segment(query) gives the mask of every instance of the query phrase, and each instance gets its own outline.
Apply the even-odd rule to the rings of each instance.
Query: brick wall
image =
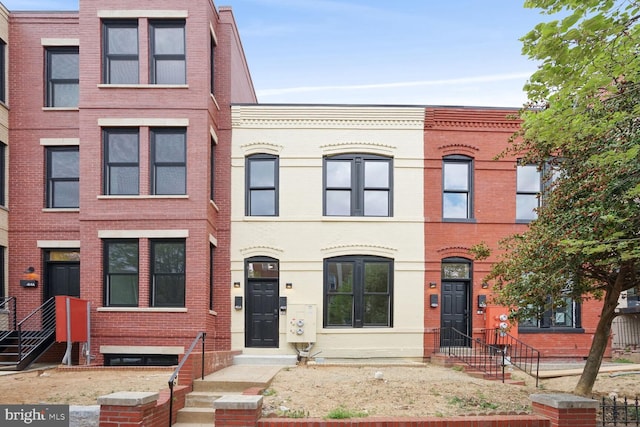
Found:
[[[509,138],[518,130],[519,122],[508,117],[517,114],[516,110],[485,108],[433,108],[426,109],[425,124],[425,333],[425,357],[429,356],[434,347],[432,330],[440,326],[441,307],[429,308],[429,294],[437,294],[440,298],[441,262],[444,258],[459,257],[474,260],[469,250],[473,245],[484,242],[494,251],[489,259],[472,263],[473,268],[469,304],[473,335],[479,336],[487,322],[486,313],[477,307],[477,295],[487,294],[490,302],[491,289],[482,289],[483,279],[489,271],[492,263],[498,260],[498,243],[502,238],[526,230],[527,225],[516,223],[516,159],[510,156],[496,160],[496,156],[507,147]],[[462,155],[473,159],[472,195],[473,199],[473,222],[442,222],[442,170],[443,156]],[[586,301],[582,306],[582,326],[584,331],[571,330],[566,333],[554,332],[551,340],[548,332],[520,334],[519,339],[541,351],[542,357],[586,357],[599,316],[601,305],[598,301]],[[435,289],[427,288],[430,281],[438,284]]]

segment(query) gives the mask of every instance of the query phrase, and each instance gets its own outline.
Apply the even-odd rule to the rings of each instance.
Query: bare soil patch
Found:
[[[166,369],[150,370],[133,370],[110,369],[89,370],[55,369],[37,370],[0,376],[0,404],[40,404],[44,403],[78,405],[84,406],[97,404],[98,397],[121,391],[149,391],[156,392],[168,388],[168,381],[174,368],[170,370]]]
[[[497,381],[474,378],[459,370],[427,364],[422,367],[377,366],[300,366],[280,371],[265,394],[264,412],[278,415],[324,417],[339,408],[365,416],[447,416],[494,413],[529,413],[531,409],[530,395],[536,393],[571,393],[580,377],[576,376],[540,380],[539,388],[535,388],[535,379],[519,371],[512,372],[513,379],[525,381],[525,385],[514,385]],[[594,396],[614,394],[633,397],[640,394],[640,375],[625,375],[604,373],[599,375],[594,388]]]
[[[496,413],[529,413],[531,406],[529,396],[534,393],[571,392],[577,381],[577,376],[540,380],[540,388],[535,388],[535,380],[517,371],[513,371],[512,378],[525,381],[526,385],[515,385],[475,378],[455,369],[426,364],[418,366],[336,366],[324,365],[288,367],[280,371],[264,394],[264,414],[297,416],[324,417],[338,408],[365,416],[445,416]],[[121,391],[158,391],[166,389],[171,370],[166,368],[157,370],[121,369],[79,370],[59,369],[40,370],[0,376],[0,404],[51,403],[77,405],[95,405],[99,396]],[[598,377],[594,389],[594,395],[608,395],[613,392],[620,396],[634,397],[640,394],[640,374],[601,373]]]

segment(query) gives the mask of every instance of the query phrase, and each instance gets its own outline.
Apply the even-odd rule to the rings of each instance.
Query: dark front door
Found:
[[[245,347],[260,347],[277,348],[279,344],[278,341],[278,331],[279,327],[278,322],[279,317],[278,308],[278,285],[276,281],[269,281],[249,279],[247,289],[245,314],[246,313]]]
[[[441,346],[468,346],[470,342],[455,331],[469,336],[469,298],[468,294],[469,282],[465,281],[455,282],[442,282],[441,307]]]
[[[80,262],[49,262],[47,265],[47,273],[46,278],[47,282],[46,293],[46,299],[58,295],[66,295],[76,297],[80,297]]]

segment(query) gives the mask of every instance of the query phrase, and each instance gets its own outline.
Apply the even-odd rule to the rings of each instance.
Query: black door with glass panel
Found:
[[[266,282],[259,280],[250,280],[247,287],[246,310],[246,329],[245,333],[246,347],[278,347],[278,287],[277,282],[270,281]]]
[[[255,257],[246,260],[245,267],[246,286],[245,299],[245,347],[275,348],[279,347],[279,265],[278,260],[267,257]]]
[[[471,328],[470,305],[471,295],[470,295],[472,263],[469,259],[453,257],[444,259],[442,263],[441,275],[442,279],[441,286],[441,340],[440,344],[442,347],[459,346],[470,346],[469,339],[464,337],[470,335]]]
[[[465,335],[469,335],[468,294],[467,295],[468,282],[442,282],[441,311],[441,325],[443,332],[441,342],[441,346],[469,346],[469,341],[456,332],[459,332]]]

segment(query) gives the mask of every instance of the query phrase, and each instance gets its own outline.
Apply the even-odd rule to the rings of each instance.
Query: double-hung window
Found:
[[[0,300],[5,298],[5,257],[6,247],[0,245]],[[0,305],[0,309],[7,309],[8,307]]]
[[[472,160],[465,156],[455,156],[448,156],[443,159],[443,219],[450,219],[457,220],[473,218],[472,193]]]
[[[251,216],[278,216],[278,157],[273,155],[264,154],[250,155],[246,159],[246,215]]]
[[[6,102],[6,42],[0,38],[0,102]]]
[[[106,20],[103,23],[103,82],[107,84],[135,84],[139,83],[139,65],[138,20],[118,20],[114,21]]]
[[[155,128],[151,130],[152,189],[151,193],[157,195],[179,195],[186,194],[186,130],[183,128]]]
[[[6,206],[6,201],[5,186],[7,178],[6,155],[7,151],[6,148],[7,146],[2,142],[0,142],[0,206]]]
[[[46,152],[47,181],[46,190],[46,208],[79,208],[79,150],[76,145],[75,147],[47,147]]]
[[[79,49],[76,45],[72,47],[59,47],[46,49],[46,107],[78,107],[79,101]]]
[[[392,327],[393,287],[393,263],[392,259],[370,256],[346,256],[326,259],[324,265],[324,327],[349,327],[353,328],[372,327]]]
[[[151,307],[184,307],[185,303],[185,265],[186,261],[185,248],[185,240],[178,240],[151,240]]]
[[[65,107],[70,108],[77,107],[80,94],[80,72],[79,51],[77,46],[65,47],[47,48],[47,64],[46,68],[47,82],[47,91],[45,103],[47,107]]]
[[[138,306],[139,262],[139,249],[138,240],[104,240],[103,246],[104,260],[104,306]]]
[[[104,152],[104,194],[109,195],[135,195],[139,194],[139,132],[137,128],[133,129],[127,128],[109,128],[103,130]]]
[[[210,91],[211,95],[215,95],[215,52],[217,43],[215,37],[212,33],[210,36]]]
[[[387,217],[392,216],[392,159],[385,157],[373,155],[340,155],[324,158],[324,216],[370,216]]]
[[[531,221],[537,219],[537,208],[539,207],[541,187],[541,173],[536,165],[527,164],[517,166],[516,203],[516,220],[523,221]]]
[[[185,24],[185,20],[170,20],[166,21],[149,21],[150,41],[150,83],[155,84],[178,85],[186,83]]]

